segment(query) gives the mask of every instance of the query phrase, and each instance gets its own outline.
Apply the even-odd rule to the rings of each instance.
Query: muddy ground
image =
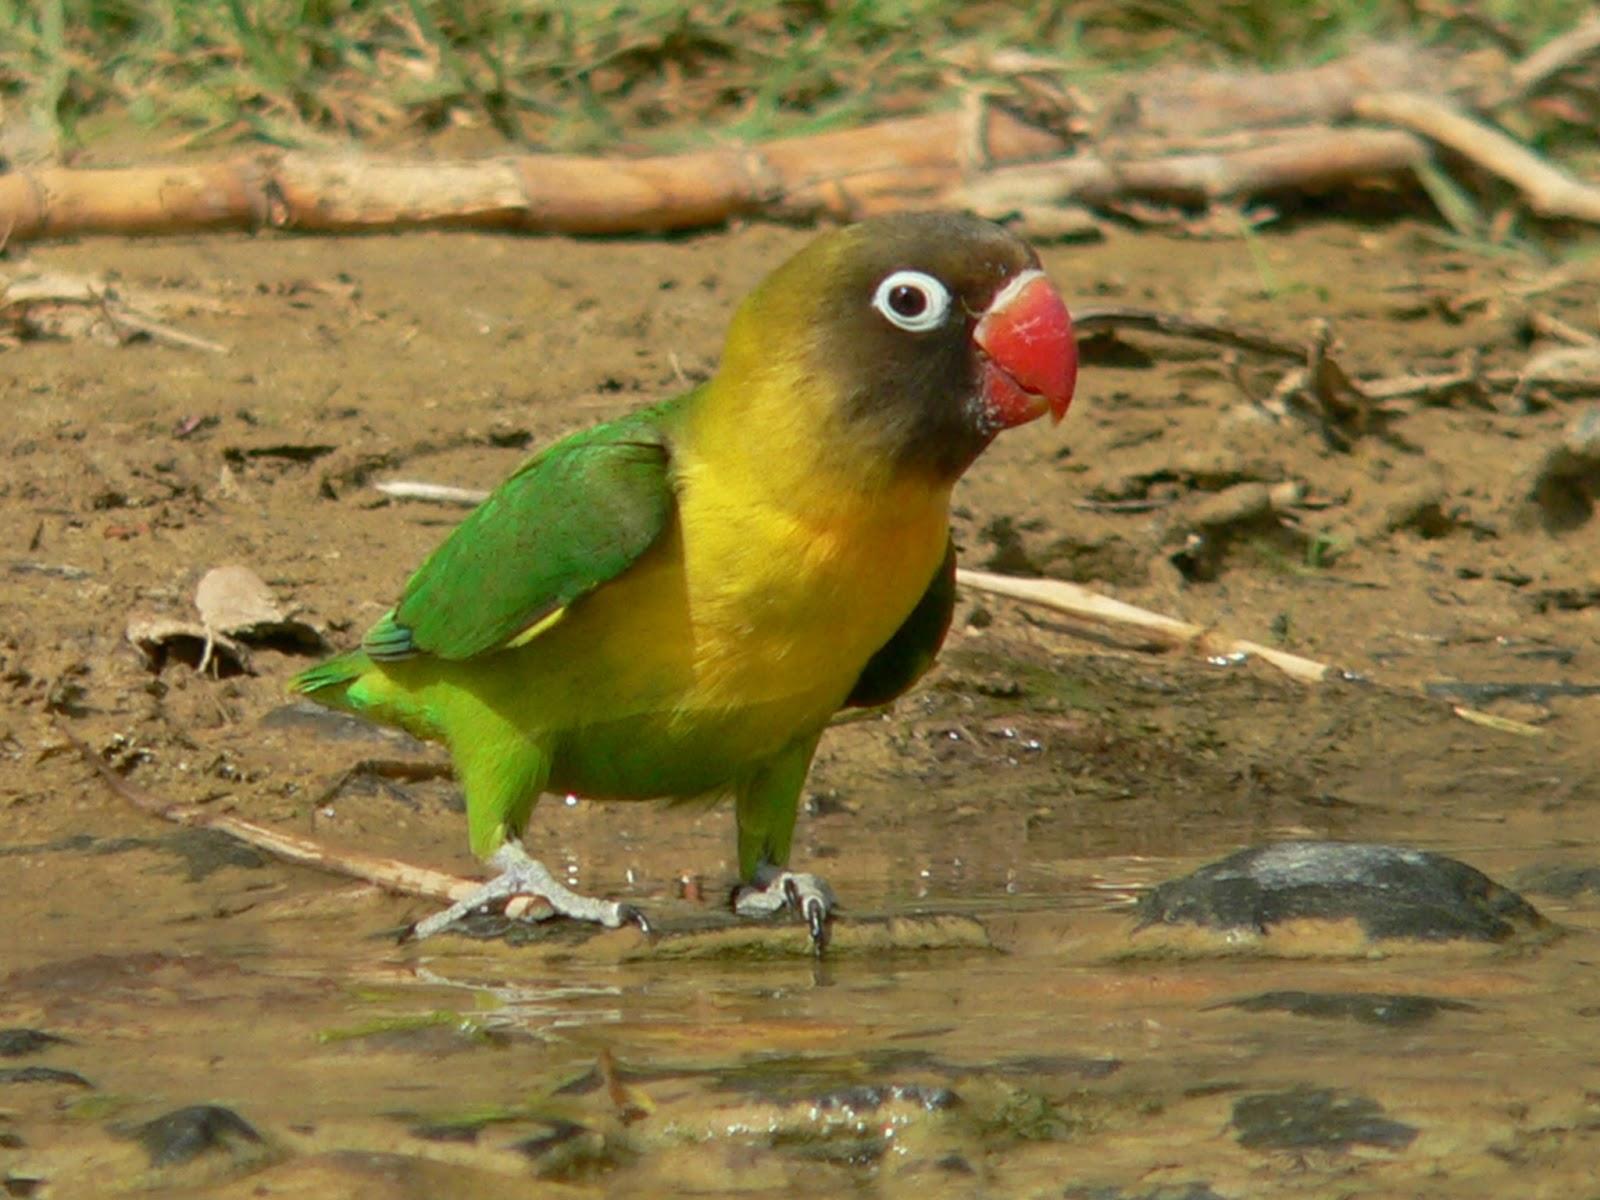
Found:
[[[1591,866],[1600,825],[1600,697],[1522,693],[1466,701],[1517,726],[1464,721],[1425,684],[1600,681],[1600,519],[1590,517],[1591,481],[1530,503],[1539,465],[1584,403],[1550,392],[1441,397],[1332,431],[1261,408],[1286,366],[1144,333],[1092,348],[1069,420],[1007,433],[957,492],[963,563],[1074,579],[1149,607],[1335,663],[1365,678],[1308,688],[1266,668],[1150,653],[1135,636],[1092,637],[1056,614],[966,594],[940,667],[892,712],[830,733],[814,770],[796,858],[825,870],[847,906],[841,927],[914,916],[904,949],[761,961],[655,952],[632,934],[395,946],[392,931],[429,909],[156,821],[106,789],[64,737],[69,730],[147,794],[462,873],[473,870],[451,784],[362,779],[323,793],[356,760],[413,756],[415,749],[286,707],[285,681],[308,657],[257,646],[246,672],[200,673],[178,653],[155,666],[123,636],[131,614],[191,615],[194,585],[208,567],[245,563],[336,646],[354,642],[460,511],[384,499],[370,484],[387,478],[488,487],[539,444],[705,377],[733,303],[806,234],[759,226],[676,241],[576,242],[442,234],[353,240],[274,237],[79,243],[30,249],[33,263],[185,295],[172,323],[230,347],[226,356],[166,345],[33,341],[5,350],[0,448],[0,856],[0,1022],[70,1038],[24,1056],[0,1085],[0,1170],[12,1195],[524,1195],[534,1174],[564,1194],[1032,1195],[1160,1198],[1263,1195],[1588,1195],[1597,1189],[1600,1051],[1592,994],[1596,894],[1527,894],[1570,934],[1542,950],[1126,961],[1131,895],[1242,844],[1302,836],[1395,841],[1449,852],[1509,882],[1534,866]],[[1446,371],[1472,351],[1493,371],[1527,362],[1529,310],[1595,333],[1595,266],[1554,277],[1538,263],[1450,248],[1420,225],[1316,222],[1239,242],[1116,232],[1102,244],[1046,248],[1046,264],[1074,308],[1134,304],[1251,325],[1293,340],[1326,317],[1344,370],[1365,377]],[[727,811],[548,802],[530,840],[585,889],[623,896],[680,927],[717,908],[734,871]],[[1429,994],[1465,1005],[1404,1026],[1212,1007],[1230,998],[1283,989]],[[1259,1097],[1320,1096],[1372,1136],[1265,1140],[1248,1132]],[[1226,489],[1245,482],[1302,485],[1279,515],[1208,525]],[[165,1152],[157,1117],[199,1103],[227,1106],[261,1141],[214,1115],[185,1125],[196,1156]]]

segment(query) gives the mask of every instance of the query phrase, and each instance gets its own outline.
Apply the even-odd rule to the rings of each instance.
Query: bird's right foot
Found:
[[[821,877],[812,874],[773,869],[761,871],[754,882],[743,884],[734,890],[732,905],[736,914],[746,917],[769,917],[786,908],[790,909],[807,924],[814,950],[819,954],[825,949],[829,939],[829,925],[836,902],[830,887]]]
[[[442,911],[417,922],[402,937],[401,941],[415,941],[437,934],[467,915],[492,905],[501,906],[516,896],[532,896],[545,900],[556,915],[613,928],[632,923],[647,935],[652,929],[644,914],[632,905],[580,895],[558,882],[545,866],[533,858],[516,842],[506,842],[488,862],[501,872],[481,887]]]

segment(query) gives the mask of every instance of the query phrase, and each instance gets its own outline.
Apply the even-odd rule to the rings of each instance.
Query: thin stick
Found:
[[[108,320],[115,325],[132,332],[145,335],[155,341],[185,348],[202,350],[213,354],[226,355],[230,351],[226,345],[189,333],[122,307],[105,304],[102,309]]]
[[[1200,626],[1135,606],[1070,583],[1056,580],[1020,578],[963,568],[957,571],[958,583],[976,590],[1042,605],[1097,625],[1136,629],[1171,647],[1192,649],[1211,658],[1242,655],[1260,658],[1292,677],[1307,682],[1319,682],[1341,673],[1333,666],[1242,639],[1232,638]]]
[[[1513,96],[1522,97],[1537,89],[1548,80],[1592,55],[1600,54],[1600,17],[1592,19],[1555,38],[1512,68],[1510,79]]]
[[[962,568],[957,570],[957,582],[969,588],[1046,607],[1097,625],[1141,630],[1158,642],[1178,649],[1191,649],[1209,657],[1228,658],[1238,655],[1258,658],[1301,682],[1318,683],[1333,677],[1358,678],[1351,673],[1327,664],[1243,639],[1232,638],[1212,630],[1131,605],[1064,581],[1019,578]],[[1528,736],[1542,736],[1539,728],[1458,705],[1450,710],[1456,716],[1479,725]]]
[[[1081,334],[1124,328],[1210,342],[1301,363],[1306,360],[1307,348],[1304,342],[1288,342],[1265,333],[1241,327],[1216,324],[1173,313],[1130,307],[1117,306],[1081,309],[1073,315],[1073,327]]]
[[[226,814],[214,814],[194,805],[166,804],[121,778],[84,742],[58,723],[57,730],[93,769],[109,790],[142,812],[185,827],[213,829],[289,862],[361,880],[394,892],[454,903],[479,889],[482,883],[396,860],[338,850],[303,837]]]
[[[393,498],[470,507],[479,503],[488,496],[487,490],[466,488],[416,481],[378,481],[373,484],[375,489]]]

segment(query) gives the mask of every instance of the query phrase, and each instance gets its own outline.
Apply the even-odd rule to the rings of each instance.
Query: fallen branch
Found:
[[[1503,133],[1463,113],[1448,102],[1417,93],[1384,92],[1358,98],[1354,109],[1361,118],[1402,126],[1440,143],[1522,191],[1534,213],[1550,218],[1565,218],[1600,224],[1600,188],[1579,181]]]
[[[941,205],[971,208],[983,215],[1000,216],[1010,209],[1064,203],[1104,206],[1139,197],[1195,207],[1267,193],[1324,190],[1359,180],[1410,171],[1430,160],[1426,143],[1401,130],[1329,129],[1313,133],[1294,128],[1244,148],[1193,153],[1174,152],[1137,160],[1087,153],[994,170],[971,181],[962,181],[941,195]]]

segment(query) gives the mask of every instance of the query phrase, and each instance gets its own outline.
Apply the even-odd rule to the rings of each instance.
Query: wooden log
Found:
[[[171,233],[274,227],[311,232],[347,232],[438,226],[578,234],[656,232],[706,227],[763,209],[794,216],[848,220],[895,205],[888,197],[922,193],[930,206],[959,176],[975,138],[986,158],[1007,163],[1062,151],[1063,140],[991,105],[974,120],[956,111],[880,123],[855,129],[776,141],[758,148],[735,147],[637,159],[534,155],[461,162],[387,161],[365,157],[329,158],[297,154],[172,167],[81,170],[54,168],[0,175],[0,238],[14,242],[73,235]]]
[[[80,170],[54,167],[0,175],[0,241],[15,242],[91,233],[127,235],[254,228],[267,223],[269,190],[267,174],[249,159],[228,162],[183,166]]]
[[[1018,206],[1066,202],[1105,204],[1143,197],[1194,206],[1267,192],[1322,189],[1364,178],[1379,177],[1419,166],[1430,159],[1426,142],[1402,130],[1326,129],[1311,137],[1301,131],[1282,139],[1260,139],[1257,144],[1224,151],[1173,154],[1134,161],[1120,161],[1089,154],[996,169],[951,190],[945,197],[946,204],[967,204],[991,214],[1013,202]]]

